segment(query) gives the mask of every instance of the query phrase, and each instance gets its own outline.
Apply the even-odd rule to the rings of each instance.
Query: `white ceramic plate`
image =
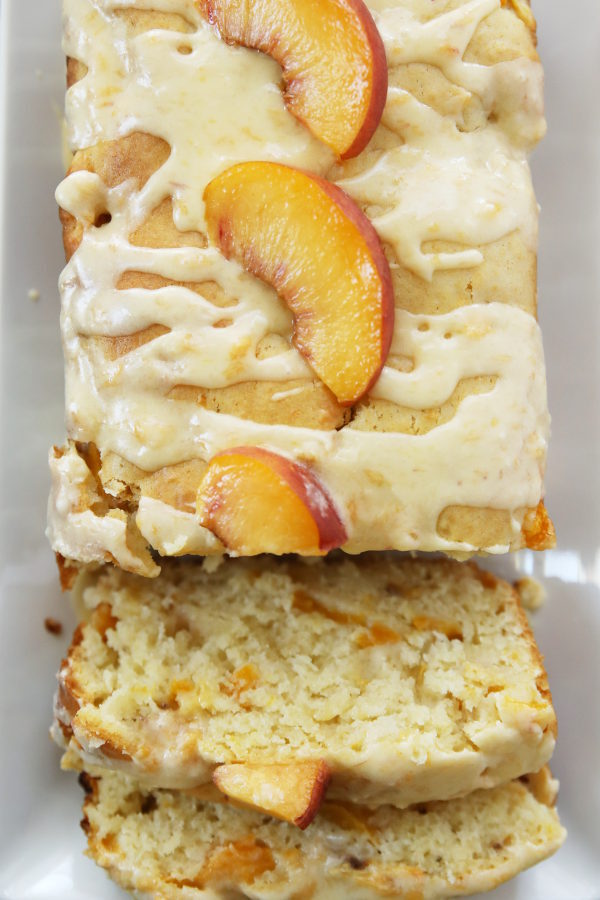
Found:
[[[2,176],[0,382],[2,425],[0,440],[1,527],[0,540],[0,897],[8,900],[108,900],[124,896],[82,855],[84,839],[79,827],[81,795],[74,778],[58,771],[59,754],[47,738],[55,673],[73,625],[66,601],[59,594],[54,562],[44,537],[48,446],[62,439],[62,363],[59,338],[57,279],[63,260],[53,190],[62,175],[59,114],[63,101],[64,65],[60,50],[60,0],[4,0],[2,11],[2,93],[0,159]],[[540,260],[540,316],[544,330],[554,431],[547,483],[547,501],[558,530],[558,550],[538,556],[529,552],[489,562],[490,569],[513,578],[520,571],[540,577],[548,589],[549,601],[533,620],[546,659],[560,723],[560,734],[553,769],[561,781],[560,812],[570,834],[565,847],[553,858],[490,895],[496,900],[598,900],[600,894],[600,494],[600,123],[597,94],[600,83],[600,6],[597,0],[538,0],[539,40],[545,65],[549,135],[535,156],[534,171],[542,213]],[[51,614],[65,625],[61,639],[47,634],[42,623]],[[39,290],[39,300],[29,299],[29,290]]]

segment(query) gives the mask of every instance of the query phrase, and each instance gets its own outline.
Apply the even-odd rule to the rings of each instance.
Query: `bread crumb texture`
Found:
[[[526,610],[534,611],[542,607],[546,601],[547,597],[545,589],[541,583],[535,579],[530,577],[523,577],[514,584],[519,596],[522,605]]]

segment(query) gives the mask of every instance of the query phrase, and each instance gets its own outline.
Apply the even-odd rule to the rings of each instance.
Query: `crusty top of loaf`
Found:
[[[69,262],[62,281],[69,438],[98,447],[102,465],[96,474],[111,503],[93,497],[74,448],[52,457],[51,541],[56,552],[83,562],[114,560],[127,569],[155,576],[159,571],[144,543],[165,555],[221,553],[219,537],[201,525],[196,513],[197,489],[208,463],[223,448],[248,444],[266,446],[314,468],[344,520],[350,552],[389,547],[467,553],[482,549],[495,553],[531,544],[529,522],[541,498],[548,422],[542,349],[535,317],[537,210],[525,157],[544,131],[541,68],[535,48],[535,23],[524,0],[437,0],[367,1],[385,46],[389,69],[388,99],[380,126],[360,156],[342,163],[287,111],[279,90],[281,70],[263,55],[225,44],[205,22],[194,0],[172,0],[166,13],[132,1],[126,10],[101,1],[71,0],[66,15],[65,47],[69,55],[66,123],[75,159],[58,193]],[[304,168],[338,183],[359,205],[378,232],[391,265],[396,319],[391,350],[378,384],[350,411],[341,405],[294,346],[291,313],[272,289],[223,258],[207,241],[202,198],[207,182],[230,164],[266,158]],[[537,531],[537,547],[553,544],[549,528]]]

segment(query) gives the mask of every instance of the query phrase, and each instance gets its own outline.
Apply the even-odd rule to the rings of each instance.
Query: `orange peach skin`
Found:
[[[320,555],[340,546],[347,541],[347,533],[327,491],[308,467],[291,461],[277,454],[258,447],[238,447],[216,455],[212,460],[199,489],[197,505],[202,524],[213,532],[227,548],[243,555],[254,555],[266,552],[281,554],[294,552],[306,555]]]
[[[376,382],[388,354],[392,337],[394,317],[394,298],[390,270],[376,232],[367,217],[340,188],[319,177],[278,163],[254,162],[233,166],[209,183],[204,194],[209,239],[228,258],[236,259],[250,272],[273,286],[294,314],[294,344],[341,405],[356,403]]]
[[[321,804],[330,780],[330,769],[323,760],[267,765],[237,764],[219,766],[213,773],[213,783],[224,793],[231,798],[253,808],[267,813],[304,829],[312,822]]]
[[[362,0],[222,0],[196,0],[198,8],[226,42],[259,50],[271,56],[281,65],[286,88],[284,97],[288,109],[341,158],[357,156],[368,142],[379,124],[387,96],[388,72],[384,46],[372,16]]]

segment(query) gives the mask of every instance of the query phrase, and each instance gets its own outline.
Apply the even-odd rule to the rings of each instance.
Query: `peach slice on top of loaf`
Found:
[[[368,142],[379,124],[387,96],[388,72],[384,46],[372,16],[362,0],[265,0],[249,3],[245,0],[196,0],[197,6],[225,41],[261,51],[273,57],[282,67],[285,84],[285,101],[289,110],[341,158],[357,156]]]
[[[202,524],[213,532],[228,549],[248,556],[264,552],[279,554],[295,552],[307,555],[320,555],[340,546],[347,541],[346,530],[326,489],[308,467],[260,447],[237,447],[214,456],[199,488],[197,506]]]
[[[294,314],[294,345],[342,405],[353,405],[374,385],[390,350],[394,318],[394,299],[390,270],[376,232],[367,217],[342,190],[324,179],[287,166],[268,162],[252,162],[232,166],[208,184],[204,196],[209,239],[228,258],[237,260],[250,272],[273,286]]]

